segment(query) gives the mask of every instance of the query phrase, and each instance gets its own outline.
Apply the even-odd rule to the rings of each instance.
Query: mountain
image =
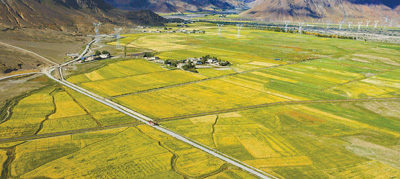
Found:
[[[172,12],[180,12],[212,10],[216,8],[219,9],[233,9],[244,6],[243,0],[107,0],[105,1],[116,7],[123,9],[129,10],[148,9],[157,12],[167,13]]]
[[[85,31],[93,29],[93,22],[101,22],[105,24],[121,25],[134,24],[143,25],[147,24],[154,25],[160,25],[166,20],[151,11],[130,12],[117,9],[103,0],[0,0],[0,27],[5,28],[25,27],[46,28],[65,31]]]
[[[297,21],[299,20],[313,22],[322,22],[329,21],[338,22],[344,20],[352,21],[363,20],[367,20],[374,21],[372,20],[386,21],[386,16],[388,19],[397,20],[400,16],[400,1],[388,0],[257,0],[252,8],[242,13],[241,16],[270,20],[276,20],[280,21],[285,20]]]

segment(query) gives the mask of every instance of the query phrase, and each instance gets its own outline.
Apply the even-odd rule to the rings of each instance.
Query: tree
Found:
[[[171,62],[171,66],[177,67],[178,63],[179,62],[175,60]]]
[[[101,52],[103,53],[101,54],[111,54],[107,51],[105,50]]]
[[[149,52],[145,52],[143,57],[153,57],[155,55],[153,53]]]
[[[101,54],[99,50],[96,50],[95,55],[98,56]]]

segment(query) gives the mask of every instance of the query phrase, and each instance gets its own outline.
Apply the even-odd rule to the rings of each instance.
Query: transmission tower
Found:
[[[95,35],[96,44],[100,44],[99,30],[100,30],[101,23],[99,22],[97,23],[93,23],[93,24],[95,27],[96,37]]]
[[[360,31],[361,25],[364,23],[362,22],[358,22],[358,31]]]
[[[351,29],[352,22],[348,22],[348,26],[349,24],[348,29]]]
[[[218,28],[218,37],[221,37],[221,30],[223,26],[223,24],[217,24]]]
[[[303,23],[298,23],[299,25],[299,34],[302,34],[302,26],[305,24]]]
[[[392,27],[393,21],[392,19],[390,22],[390,27]]]
[[[385,18],[385,22],[388,22],[388,18],[390,17],[386,16]]]
[[[370,21],[368,19],[366,22],[366,26],[368,29]]]
[[[120,33],[122,29],[123,28],[115,28],[117,27],[114,28],[116,32],[116,39],[117,37],[116,45],[116,49],[121,49],[120,38]]]
[[[380,21],[375,20],[375,23],[374,28],[377,28],[377,26],[379,22]]]
[[[240,33],[241,29],[243,26],[243,24],[237,24],[238,34],[237,33],[237,38],[240,38]]]
[[[289,21],[284,21],[285,25],[285,32],[287,33],[289,23],[291,22]]]
[[[330,29],[329,28],[329,24],[330,26],[331,21],[327,21],[327,25],[326,30]]]

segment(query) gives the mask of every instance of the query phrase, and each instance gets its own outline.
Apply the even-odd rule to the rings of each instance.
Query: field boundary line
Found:
[[[226,109],[213,111],[200,113],[184,115],[172,117],[162,118],[157,119],[157,121],[161,122],[175,120],[202,116],[219,114],[223,113],[239,111],[247,110],[252,109],[268,107],[273,106],[289,105],[310,104],[315,104],[336,103],[346,103],[361,102],[382,101],[400,101],[400,98],[366,98],[368,99],[363,99],[333,100],[320,100],[298,101],[286,101],[270,103],[266,103],[255,105]]]
[[[0,144],[2,143],[6,143],[20,141],[26,141],[35,140],[54,137],[70,135],[79,134],[83,133],[100,131],[113,129],[129,127],[133,127],[142,124],[140,121],[136,122],[121,124],[106,126],[100,127],[86,128],[73,130],[56,132],[48,133],[33,135],[24,136],[8,138],[0,139]]]
[[[198,83],[206,81],[211,80],[219,79],[227,77],[232,76],[249,73],[263,70],[275,68],[284,66],[289,65],[310,61],[318,59],[319,58],[314,58],[316,59],[308,59],[295,62],[288,63],[284,64],[281,64],[273,66],[261,68],[245,71],[233,73],[230,74],[213,77],[206,78],[189,82],[182,83],[178,84],[165,86],[161,87],[144,90],[118,95],[107,97],[109,99],[117,98],[131,95],[135,95],[139,94],[144,93],[165,89],[177,87],[187,85]]]

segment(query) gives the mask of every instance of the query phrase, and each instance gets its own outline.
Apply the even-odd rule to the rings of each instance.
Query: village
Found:
[[[230,61],[225,61],[209,55],[197,58],[198,57],[188,57],[187,59],[177,60],[171,60],[169,59],[165,60],[158,58],[160,57],[155,56],[150,53],[146,53],[143,58],[149,61],[156,63],[165,65],[169,67],[175,67],[184,70],[197,73],[196,67],[197,68],[205,68],[222,67],[231,65]]]
[[[173,28],[163,27],[159,27],[155,29],[153,27],[147,26],[139,26],[135,29],[137,30],[140,30],[141,33],[176,33],[195,34],[205,34],[205,31],[203,30],[190,30],[182,29],[189,27],[188,23],[189,24],[195,23],[192,21],[185,21],[180,23],[179,24],[178,22],[176,26],[180,29],[174,30],[171,29]]]
[[[85,56],[80,58],[80,59],[75,62],[75,63],[79,64],[81,63],[90,62],[98,60],[103,60],[111,58],[111,54],[107,51],[103,51],[101,52],[97,50],[94,55]],[[70,58],[75,58],[79,56],[79,53],[78,55],[72,54],[68,54],[66,55],[72,57]]]

